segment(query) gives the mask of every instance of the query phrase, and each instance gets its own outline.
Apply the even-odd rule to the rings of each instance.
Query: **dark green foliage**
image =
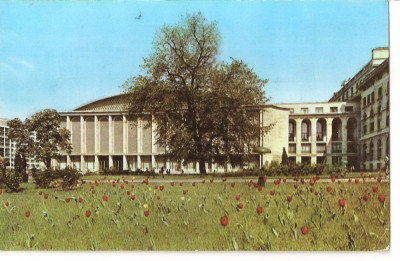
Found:
[[[15,154],[14,166],[15,174],[22,182],[28,182],[28,176],[26,170],[26,168],[27,164],[25,155],[19,152]]]
[[[43,170],[39,170],[32,172],[32,176],[34,180],[35,183],[41,188],[48,188],[51,182],[55,180],[56,180],[56,178],[55,171],[50,169],[47,169]]]
[[[17,176],[14,170],[10,170],[12,171],[6,171],[5,175],[4,176],[4,182],[7,187],[11,192],[15,192],[20,191],[20,177]]]
[[[72,186],[78,182],[78,181],[82,176],[81,172],[80,172],[76,169],[68,168],[67,168],[60,170],[56,170],[54,175],[56,178],[57,179],[61,179],[62,181],[62,187],[65,188],[65,187],[72,188]]]
[[[289,162],[288,160],[288,156],[286,152],[285,147],[283,147],[282,158],[281,164],[283,165],[287,165]]]
[[[161,27],[153,42],[153,52],[149,57],[145,58],[142,66],[144,73],[125,82],[124,87],[130,95],[129,113],[131,117],[142,117],[146,114],[153,113],[153,121],[157,127],[157,134],[156,141],[159,146],[167,148],[166,155],[169,159],[188,162],[193,161],[199,162],[200,173],[206,173],[206,162],[214,161],[222,165],[230,162],[234,165],[239,165],[246,161],[246,156],[250,154],[256,145],[261,133],[267,133],[271,126],[261,128],[259,122],[259,106],[264,104],[268,101],[262,88],[267,83],[266,79],[259,78],[253,70],[246,65],[243,61],[232,59],[230,63],[217,62],[217,57],[221,36],[215,22],[208,22],[201,12],[184,17],[177,25]]]

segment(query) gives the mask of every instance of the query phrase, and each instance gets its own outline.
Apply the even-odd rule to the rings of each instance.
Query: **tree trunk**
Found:
[[[47,169],[50,169],[51,167],[51,158],[46,158],[44,162]]]
[[[200,160],[199,165],[200,174],[204,175],[205,173],[206,175],[206,167],[205,162],[206,164],[205,160]]]

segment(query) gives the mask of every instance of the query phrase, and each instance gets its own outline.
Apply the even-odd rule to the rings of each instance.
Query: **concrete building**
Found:
[[[8,130],[9,128],[7,124],[8,121],[4,119],[0,119],[0,156],[4,158],[4,160],[8,161],[11,168],[15,167],[14,166],[15,148],[15,144],[8,139]]]
[[[362,170],[380,170],[384,165],[385,157],[390,155],[390,100],[389,89],[390,85],[389,80],[389,52],[388,48],[377,48],[372,50],[372,56],[370,61],[352,78],[344,82],[341,89],[333,95],[330,101],[353,101],[360,104],[360,113],[361,123],[360,121],[361,135],[359,141],[360,166]]]
[[[291,161],[314,164],[325,162],[331,164],[346,162],[348,166],[368,170],[376,170],[383,166],[382,161],[384,156],[388,155],[389,141],[389,89],[388,52],[387,48],[377,48],[372,51],[372,60],[352,78],[342,84],[342,88],[327,102],[280,104],[267,104],[258,108],[260,125],[264,127],[274,122],[275,126],[266,136],[260,135],[259,146],[268,148],[272,151],[263,155],[253,154],[246,167],[257,167],[268,162],[281,160],[283,147],[285,148]],[[124,93],[88,103],[72,111],[61,112],[62,120],[61,126],[71,131],[72,152],[69,156],[65,153],[57,160],[53,160],[53,166],[63,168],[67,166],[75,167],[84,171],[98,171],[108,168],[114,168],[122,170],[151,169],[158,171],[162,167],[170,169],[172,173],[180,173],[181,167],[178,163],[166,161],[163,156],[165,149],[155,144],[155,134],[156,126],[145,127],[153,115],[146,115],[140,118],[128,118],[127,111],[129,96]],[[231,166],[221,166],[210,162],[206,164],[207,172],[235,171]],[[185,173],[199,172],[198,162],[187,162],[184,167]]]

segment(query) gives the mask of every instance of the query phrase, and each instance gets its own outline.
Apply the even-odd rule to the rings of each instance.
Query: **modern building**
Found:
[[[15,148],[15,144],[8,139],[8,130],[9,128],[7,124],[8,121],[4,119],[0,119],[0,155],[5,161],[9,162],[9,165],[12,169],[14,166],[14,162]]]
[[[281,104],[267,104],[258,108],[260,125],[265,126],[274,123],[275,125],[267,135],[260,135],[259,146],[269,148],[272,152],[261,155],[253,154],[246,167],[258,166],[268,162],[281,160],[283,148],[285,148],[291,161],[314,164],[326,162],[331,164],[347,162],[347,166],[365,170],[374,170],[379,169],[385,156],[389,154],[389,93],[388,48],[378,48],[373,50],[371,61],[352,78],[342,84],[342,88],[328,102]],[[114,168],[123,170],[148,169],[158,170],[162,167],[170,169],[172,173],[180,173],[182,167],[186,173],[199,172],[198,162],[187,162],[182,166],[176,162],[167,162],[163,156],[165,149],[155,144],[155,126],[145,127],[153,115],[146,115],[140,118],[128,118],[127,113],[129,94],[120,94],[88,103],[72,111],[61,112],[62,120],[61,126],[71,131],[72,153],[68,155],[64,152],[58,160],[53,160],[53,166],[63,168],[67,166],[75,167],[84,171],[98,171],[108,168]],[[235,171],[231,166],[222,166],[211,162],[206,164],[207,172]]]

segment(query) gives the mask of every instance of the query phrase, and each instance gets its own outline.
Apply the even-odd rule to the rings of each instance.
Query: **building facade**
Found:
[[[342,88],[327,102],[280,104],[267,104],[258,108],[260,125],[267,126],[273,122],[274,126],[267,135],[260,135],[258,146],[271,149],[270,153],[252,155],[245,168],[257,167],[272,161],[281,161],[282,151],[286,149],[290,161],[313,164],[318,163],[327,163],[332,164],[345,162],[349,168],[368,170],[376,170],[383,166],[382,162],[385,156],[389,154],[389,93],[388,48],[377,48],[372,51],[372,59],[352,78],[342,84]],[[53,166],[61,168],[68,166],[77,168],[83,171],[98,171],[109,168],[124,170],[149,169],[157,171],[162,168],[170,169],[172,173],[180,173],[183,168],[185,173],[199,173],[199,165],[195,162],[180,163],[167,161],[163,155],[166,149],[156,145],[156,125],[145,126],[153,120],[151,114],[138,118],[129,118],[127,114],[129,95],[121,94],[94,101],[74,110],[60,113],[62,119],[61,126],[71,131],[72,154],[63,152],[61,158],[53,160]],[[223,166],[210,162],[206,164],[207,172],[235,171],[240,167]]]
[[[15,144],[8,139],[8,130],[9,128],[7,124],[8,121],[4,119],[0,119],[0,155],[5,161],[9,162],[9,167],[13,168],[14,166],[15,148]]]

